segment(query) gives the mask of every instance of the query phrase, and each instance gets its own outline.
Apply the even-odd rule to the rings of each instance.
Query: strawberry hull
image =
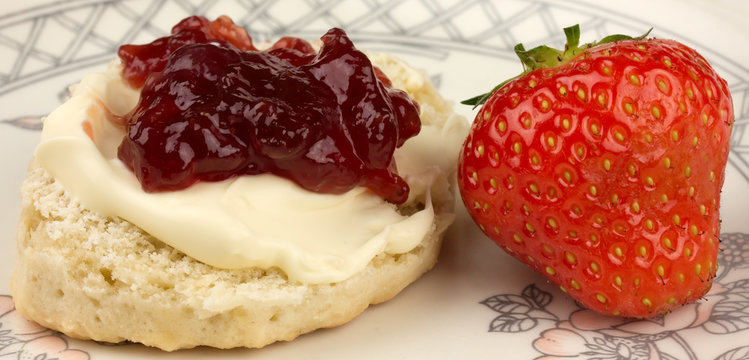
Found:
[[[529,71],[493,92],[479,111],[461,153],[458,178],[465,206],[479,227],[503,249],[547,278],[587,307],[605,314],[630,317],[652,317],[702,297],[709,289],[717,268],[720,227],[719,206],[733,120],[733,104],[725,82],[697,52],[670,39],[619,40],[588,48],[562,65]]]

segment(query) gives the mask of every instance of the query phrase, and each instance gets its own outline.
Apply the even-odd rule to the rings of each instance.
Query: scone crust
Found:
[[[29,319],[73,337],[114,343],[126,341],[138,342],[168,351],[204,345],[218,348],[259,347],[278,341],[287,341],[319,328],[338,326],[352,319],[370,305],[389,300],[435,264],[444,232],[453,219],[452,211],[454,199],[452,187],[431,190],[437,220],[431,233],[412,252],[396,255],[380,254],[369,263],[365,270],[342,282],[327,284],[307,284],[288,282],[281,271],[256,269],[224,270],[201,263],[154,238],[127,221],[102,216],[83,207],[52,176],[32,161],[27,178],[22,187],[22,207],[18,231],[16,264],[11,281],[11,288],[17,310]]]

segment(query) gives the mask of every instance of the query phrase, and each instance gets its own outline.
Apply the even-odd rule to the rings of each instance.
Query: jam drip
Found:
[[[217,181],[240,175],[271,173],[287,178],[312,191],[326,193],[342,193],[356,186],[364,186],[383,198],[397,204],[406,201],[409,189],[405,181],[397,175],[393,156],[394,150],[420,131],[419,106],[402,91],[392,88],[388,79],[354,46],[343,30],[333,28],[321,38],[322,46],[318,53],[304,40],[284,37],[264,52],[256,50],[250,38],[226,17],[212,22],[195,17],[184,20],[173,29],[173,35],[159,39],[148,45],[125,45],[120,50],[126,79],[132,84],[144,83],[139,104],[125,118],[127,134],[118,148],[118,156],[135,174],[145,191],[151,192],[183,189],[198,181]]]

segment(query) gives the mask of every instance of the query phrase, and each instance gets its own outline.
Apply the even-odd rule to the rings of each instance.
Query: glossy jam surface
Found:
[[[182,189],[198,181],[217,181],[244,174],[272,173],[289,179],[309,190],[326,193],[342,193],[356,186],[364,186],[390,202],[402,203],[408,196],[408,185],[397,175],[393,158],[394,150],[420,131],[419,106],[402,91],[391,88],[389,82],[352,43],[341,29],[332,29],[321,38],[322,46],[317,53],[305,40],[284,37],[265,51],[256,50],[246,32],[224,17],[212,22],[193,16],[175,26],[170,36],[146,45],[125,45],[119,51],[124,66],[123,75],[132,86],[143,84],[139,105],[124,118],[127,134],[119,146],[118,156],[135,174],[144,189],[149,192]]]
[[[134,87],[142,87],[150,73],[163,70],[169,59],[169,55],[181,47],[189,44],[213,42],[222,46],[230,46],[243,51],[252,51],[256,50],[251,38],[244,28],[235,25],[230,18],[223,16],[211,21],[201,16],[192,16],[182,20],[172,28],[171,35],[157,39],[146,45],[127,44],[120,47],[117,53],[123,63],[123,75],[127,82]]]

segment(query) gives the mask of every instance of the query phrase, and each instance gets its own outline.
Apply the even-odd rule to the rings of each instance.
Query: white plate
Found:
[[[749,136],[745,129],[749,115],[749,76],[746,17],[749,13],[748,2],[694,0],[688,1],[549,1],[427,0],[391,1],[382,0],[228,1],[168,0],[148,2],[102,0],[2,2],[0,23],[0,158],[3,167],[0,188],[0,319],[0,359],[43,357],[65,359],[201,358],[205,357],[283,359],[395,358],[400,359],[507,359],[749,359],[749,224],[746,220],[749,192]],[[231,350],[199,349],[167,353],[137,345],[107,345],[69,339],[25,321],[13,309],[8,282],[14,263],[15,231],[19,206],[18,189],[39,134],[40,118],[59,104],[67,86],[90,72],[102,69],[122,42],[143,43],[162,35],[179,19],[195,13],[213,17],[225,13],[247,28],[257,41],[290,34],[315,39],[334,25],[345,29],[361,49],[391,52],[419,68],[427,69],[445,96],[456,101],[481,93],[522,70],[511,50],[521,40],[528,47],[544,43],[562,46],[561,28],[580,22],[583,41],[591,41],[609,33],[640,34],[654,26],[653,36],[677,39],[701,52],[727,81],[734,97],[736,120],[722,206],[723,238],[719,273],[712,290],[703,300],[651,321],[630,321],[592,316],[560,291],[507,255],[481,234],[463,212],[452,227],[438,266],[390,302],[372,307],[351,323],[337,328],[318,331],[288,343],[278,343],[259,350]],[[473,109],[458,105],[458,111],[472,119]]]

